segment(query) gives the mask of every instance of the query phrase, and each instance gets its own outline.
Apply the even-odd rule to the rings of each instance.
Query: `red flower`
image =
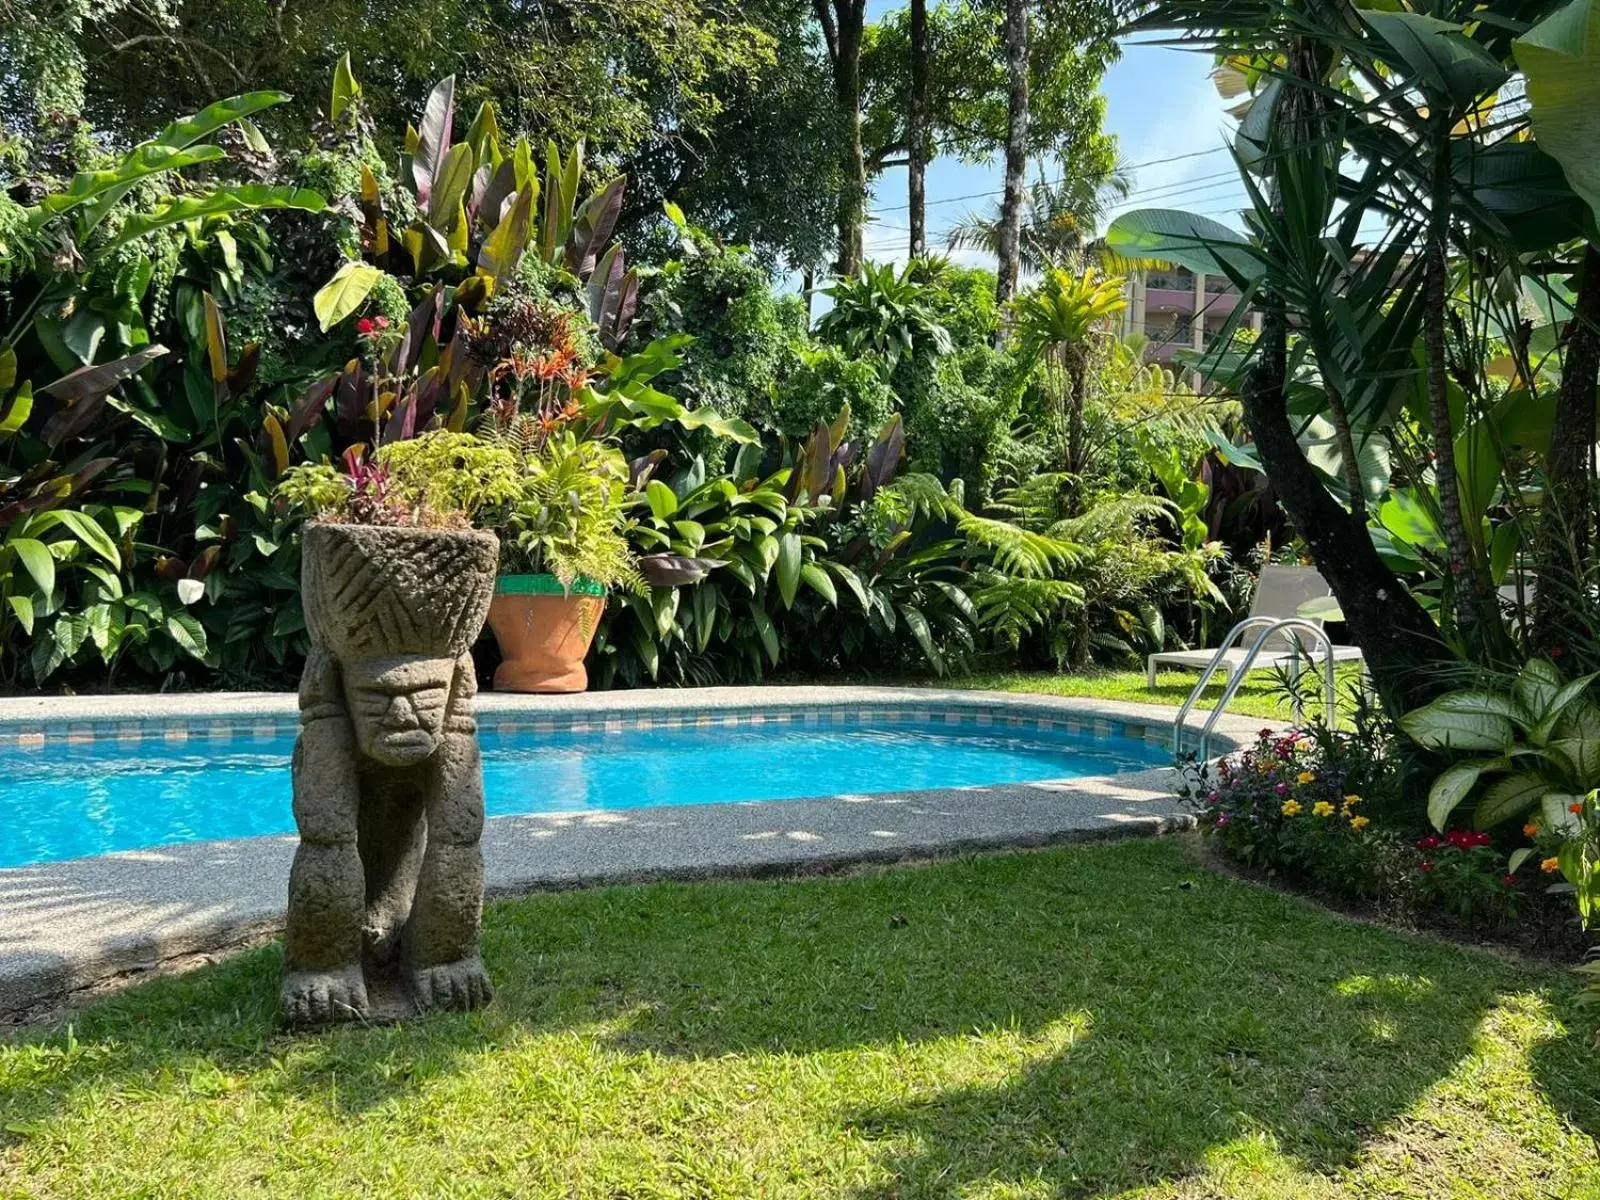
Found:
[[[1553,659],[1562,657],[1566,652],[1564,646],[1557,644],[1550,649],[1550,654]]]
[[[1423,860],[1417,864],[1417,871],[1421,873],[1427,873],[1433,871],[1435,867],[1434,861],[1429,860]]]
[[[358,334],[363,336],[370,335],[374,329],[374,322],[369,318],[362,318],[358,320],[356,327]]]
[[[1501,881],[1504,886],[1509,887],[1515,886],[1517,880],[1515,875],[1508,873],[1502,877]]]
[[[1436,836],[1431,834],[1419,839],[1416,843],[1416,847],[1421,850],[1431,850],[1436,849],[1442,844],[1440,839]]]

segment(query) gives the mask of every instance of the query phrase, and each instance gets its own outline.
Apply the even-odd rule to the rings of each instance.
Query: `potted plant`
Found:
[[[488,619],[504,657],[493,678],[496,690],[543,693],[582,692],[588,687],[584,660],[595,635],[610,588],[640,591],[644,586],[625,532],[629,466],[618,449],[607,441],[582,438],[568,428],[551,428],[537,417],[521,413],[510,418],[495,439],[521,459],[521,476],[517,498],[500,510],[495,523],[501,535],[501,564]]]
[[[292,765],[294,812],[301,839],[290,875],[281,1002],[287,1023],[305,1025],[388,1015],[386,982],[397,982],[410,1010],[478,1007],[493,995],[478,947],[484,873],[479,840],[485,813],[474,713],[475,677],[470,651],[486,620],[498,555],[498,539],[472,525],[478,511],[514,499],[520,479],[514,454],[468,435],[441,430],[385,446],[368,462],[358,450],[347,455],[343,473],[326,463],[288,470],[277,490],[282,503],[314,516],[303,537],[302,596],[311,645],[300,687],[301,730]]]

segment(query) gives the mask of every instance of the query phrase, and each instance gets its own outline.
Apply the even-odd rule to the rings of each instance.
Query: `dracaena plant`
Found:
[[[492,102],[484,102],[460,136],[456,137],[455,78],[452,74],[433,88],[417,125],[407,127],[400,176],[414,218],[397,227],[371,167],[361,166],[359,206],[363,257],[346,263],[317,295],[315,307],[324,331],[356,313],[386,273],[415,280],[451,272],[475,274],[486,292],[514,277],[527,255],[587,286],[590,314],[603,345],[614,350],[626,336],[638,301],[638,279],[626,266],[620,245],[607,246],[621,210],[626,180],[620,174],[583,198],[584,148],[581,141],[564,157],[552,141],[545,148],[542,179],[535,151],[526,136],[507,146]],[[344,119],[356,109],[360,91],[345,59],[336,73],[332,107]]]
[[[1534,810],[1546,830],[1563,830],[1574,824],[1570,808],[1600,785],[1600,709],[1589,694],[1595,673],[1568,681],[1549,659],[1537,658],[1528,662],[1504,690],[1466,689],[1450,692],[1401,718],[1401,729],[1426,748],[1466,755],[1436,778],[1428,797],[1428,817],[1441,831],[1459,807],[1475,794],[1472,822],[1479,829],[1489,828]]]

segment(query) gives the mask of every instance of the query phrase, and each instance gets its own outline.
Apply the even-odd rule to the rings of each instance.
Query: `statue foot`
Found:
[[[411,967],[407,973],[411,994],[419,1010],[441,1009],[470,1010],[485,1006],[493,997],[493,989],[481,959],[477,954],[453,962],[427,967]]]
[[[365,1018],[370,1008],[362,968],[358,965],[323,970],[303,970],[286,973],[281,992],[281,1007],[283,1018],[289,1025],[314,1025]]]

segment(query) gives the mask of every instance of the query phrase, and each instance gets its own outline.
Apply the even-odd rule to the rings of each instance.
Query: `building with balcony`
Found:
[[[1170,364],[1180,349],[1205,350],[1219,334],[1240,299],[1237,288],[1223,275],[1194,272],[1178,265],[1133,272],[1127,285],[1128,305],[1122,315],[1121,336],[1142,334],[1149,339],[1147,360]],[[1250,313],[1249,327],[1260,330],[1260,313]]]

